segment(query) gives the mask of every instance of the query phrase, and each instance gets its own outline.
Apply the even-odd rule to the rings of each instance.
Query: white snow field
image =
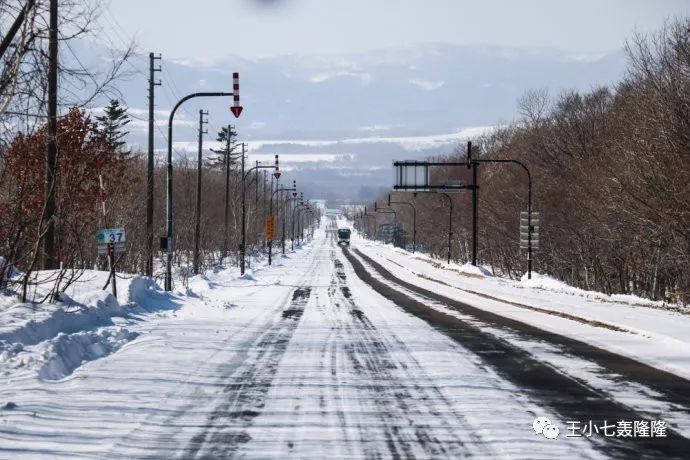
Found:
[[[70,293],[71,302],[47,313],[34,313],[25,305],[0,304],[0,459],[49,458],[309,458],[607,458],[602,437],[565,437],[565,420],[547,404],[500,373],[481,356],[383,296],[360,278],[327,231],[325,219],[313,241],[242,278],[234,267],[191,278],[188,289],[166,294],[145,278],[136,277],[122,285],[119,300],[99,290],[102,279],[81,285]],[[648,353],[644,358],[680,373],[688,371],[687,353],[669,353],[689,340],[679,331],[689,323],[683,315],[548,291],[506,282],[465,277],[391,248],[356,239],[352,245],[381,261],[396,275],[488,308],[591,341]],[[514,301],[571,313],[620,326],[631,332],[617,332],[479,297],[417,276],[413,272],[497,296],[511,296]],[[609,382],[603,382],[603,394],[654,414],[665,407],[638,387],[608,394]],[[572,362],[550,348],[520,344],[553,366],[573,370]],[[532,423],[538,415],[559,422],[562,434],[557,440],[535,434]],[[671,428],[687,433],[679,408],[668,407]],[[597,387],[590,363],[582,363],[580,379]],[[645,340],[659,345],[644,347]]]

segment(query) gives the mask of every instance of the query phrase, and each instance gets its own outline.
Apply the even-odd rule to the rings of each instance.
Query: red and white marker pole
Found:
[[[239,82],[239,73],[234,71],[233,76],[233,98],[234,100],[233,105],[230,109],[234,116],[237,118],[239,117],[243,109],[244,108],[240,105]]]

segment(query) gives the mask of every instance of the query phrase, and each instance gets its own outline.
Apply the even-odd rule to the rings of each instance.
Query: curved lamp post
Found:
[[[242,166],[243,170],[242,183],[242,228],[241,232],[242,236],[242,240],[240,248],[240,269],[242,276],[245,272],[246,241],[246,200],[245,185],[247,176],[256,170],[263,169],[274,169],[274,174],[280,175],[279,166],[279,155],[275,155],[275,165],[258,165],[244,172],[244,157],[245,145],[243,142],[242,147]]]
[[[369,218],[373,218],[374,225],[374,235],[376,231],[376,216],[371,214],[368,214],[366,207],[363,213],[362,218],[368,219]],[[367,224],[367,234],[368,232],[370,236],[371,234],[371,220],[368,220],[366,226]],[[374,240],[375,239],[375,235],[374,236]]]
[[[296,190],[296,181],[293,180],[293,188],[282,188],[278,187],[275,191],[272,192],[270,199],[270,215],[272,220],[274,218],[273,213],[273,196],[277,193],[281,193],[287,191],[291,191],[295,197],[297,193]],[[272,262],[272,248],[273,238],[268,241],[269,256],[268,259],[269,267]]]
[[[391,201],[391,196],[389,193],[388,198],[388,206],[390,207],[394,204],[407,205],[411,207],[413,211],[413,253],[415,253],[416,247],[416,208],[412,203],[408,202],[395,201]]]
[[[389,207],[383,208],[379,208],[376,202],[374,202],[374,209],[376,213],[389,214],[393,213],[394,217],[394,232],[396,228],[397,230],[397,214],[395,210]]]
[[[168,124],[168,150],[167,154],[166,193],[166,248],[166,269],[164,286],[166,291],[172,291],[172,262],[173,212],[173,164],[172,160],[173,140],[173,121],[176,112],[183,103],[193,98],[202,97],[217,97],[234,96],[239,97],[239,95],[232,92],[200,92],[190,94],[180,99],[174,107],[170,114]]]
[[[298,210],[301,208],[307,207],[309,206],[308,202],[306,205],[302,200],[298,205],[294,206],[292,214],[291,235],[291,250],[294,251],[295,230],[295,226],[297,222],[296,218],[296,214],[298,215]],[[298,226],[298,233],[299,231],[299,224]]]

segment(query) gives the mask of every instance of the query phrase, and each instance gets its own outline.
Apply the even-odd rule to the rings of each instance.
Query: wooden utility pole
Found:
[[[149,79],[148,100],[149,106],[148,129],[148,150],[147,173],[147,203],[146,226],[146,263],[145,272],[146,276],[153,276],[153,241],[154,191],[154,90],[155,86],[160,86],[161,82],[154,79],[155,72],[161,72],[161,67],[155,68],[155,60],[161,60],[161,55],[156,56],[151,52],[149,55]]]
[[[50,0],[49,13],[49,38],[48,61],[48,134],[46,156],[45,197],[45,204],[44,223],[45,227],[43,265],[43,269],[55,269],[58,265],[56,256],[55,231],[56,189],[57,149],[57,117],[58,51],[58,0]]]

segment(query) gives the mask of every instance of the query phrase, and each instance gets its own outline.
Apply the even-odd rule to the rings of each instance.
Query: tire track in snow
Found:
[[[528,340],[543,341],[566,350],[570,354],[592,362],[610,371],[611,375],[622,377],[627,381],[646,386],[661,394],[664,401],[675,405],[684,407],[686,412],[690,415],[690,382],[685,378],[664,370],[568,336],[544,330],[536,326],[455,300],[444,297],[415,284],[401,280],[389,272],[385,274],[380,270],[384,267],[357,248],[353,251],[388,280],[418,294],[432,299],[495,327],[507,328]],[[457,288],[478,296],[520,307],[539,311],[543,309],[508,301],[478,292]],[[431,282],[449,285],[439,280],[427,278]],[[553,310],[547,313],[561,317],[560,312]],[[578,322],[584,322],[580,317],[568,318]],[[615,326],[605,325],[608,329],[616,330]],[[627,330],[619,328],[622,332]]]
[[[334,300],[338,305],[341,301],[349,308],[348,312],[353,321],[347,328],[353,339],[346,345],[346,354],[352,365],[360,374],[366,375],[372,382],[367,389],[371,394],[384,430],[388,454],[394,458],[416,458],[420,455],[431,458],[456,458],[465,457],[473,453],[460,438],[453,436],[459,426],[467,425],[459,413],[448,417],[439,410],[439,404],[447,408],[452,406],[436,386],[430,385],[430,380],[417,361],[408,352],[405,357],[406,364],[392,356],[386,339],[355,302],[347,285],[347,279],[342,262],[334,257],[335,274],[339,291]],[[440,423],[434,427],[417,421],[423,413],[430,414]],[[407,381],[415,382],[413,394],[408,387],[399,384],[397,375],[403,372]],[[473,435],[471,430],[464,430],[472,439],[474,447],[479,446],[478,437]],[[367,452],[367,458],[379,458],[382,452]],[[454,440],[439,439],[437,432],[441,431]],[[366,430],[360,427],[360,434],[364,439],[367,435]],[[398,339],[396,345],[405,350],[404,344]],[[423,388],[421,382],[427,383]]]
[[[277,367],[290,339],[303,313],[311,293],[311,288],[295,288],[291,300],[282,311],[281,316],[276,325],[262,335],[260,339],[251,347],[256,353],[250,353],[250,358],[231,378],[222,391],[228,395],[228,400],[213,411],[203,432],[193,437],[185,456],[194,457],[201,453],[201,458],[215,458],[232,454],[240,445],[252,439],[245,430],[260,413]]]
[[[352,265],[358,277],[378,292],[409,313],[423,320],[476,354],[499,374],[512,381],[533,398],[552,408],[567,420],[590,420],[599,426],[606,420],[635,420],[646,419],[636,412],[577,380],[572,378],[541,362],[526,351],[502,339],[481,331],[478,326],[428,307],[400,290],[377,279],[345,248],[344,255]],[[667,438],[589,438],[597,448],[607,455],[619,457],[651,458],[685,458],[690,449],[690,441],[669,429]],[[379,264],[357,251],[360,255],[378,275],[395,284],[434,299],[442,297],[429,291],[399,280]],[[445,299],[447,304],[454,304],[449,299]]]
[[[260,341],[253,348],[258,351],[237,375],[233,376],[233,381],[225,386],[223,392],[229,395],[231,399],[212,413],[209,420],[215,431],[211,433],[203,433],[192,439],[190,453],[194,455],[196,446],[204,446],[206,451],[202,457],[216,458],[233,453],[239,445],[248,442],[251,438],[246,431],[251,422],[261,411],[277,367],[290,339],[302,315],[311,292],[311,288],[298,288],[293,293],[292,300],[282,312],[282,318],[276,326],[263,335]]]
[[[241,446],[252,439],[247,430],[264,407],[267,394],[271,386],[276,370],[292,336],[303,314],[311,295],[311,287],[304,284],[293,291],[291,300],[284,306],[277,321],[252,344],[246,360],[229,378],[229,382],[224,386],[223,392],[228,398],[210,414],[203,430],[192,438],[185,451],[184,458],[222,458],[233,456]],[[309,279],[318,267],[317,262],[314,258],[303,279]]]
[[[210,428],[213,424],[197,425],[195,421],[189,419],[195,412],[199,412],[209,395],[197,389],[191,395],[186,387],[200,376],[217,374],[218,387],[222,387],[229,375],[234,374],[247,358],[246,353],[237,353],[232,350],[246,350],[251,348],[269,328],[273,317],[270,311],[259,314],[244,325],[240,334],[245,337],[238,343],[230,344],[231,348],[225,346],[216,350],[213,354],[229,354],[230,360],[218,367],[209,367],[202,362],[197,368],[190,369],[187,377],[180,381],[179,390],[165,396],[161,402],[163,415],[155,413],[148,416],[125,436],[113,444],[111,448],[99,458],[188,458],[178,453],[185,449],[187,434],[183,432],[190,427]],[[261,292],[267,286],[247,286],[248,292],[233,300],[243,304]],[[286,290],[269,309],[276,312],[282,311],[292,291]],[[170,400],[182,400],[183,398],[190,399],[183,405],[170,408],[167,405]],[[309,248],[303,257],[311,257],[315,248]],[[313,259],[305,273],[309,273],[315,268]],[[302,275],[297,285],[309,277]],[[219,287],[230,286],[222,283],[215,283]],[[201,298],[205,302],[209,299]],[[243,306],[235,308],[247,308]]]

